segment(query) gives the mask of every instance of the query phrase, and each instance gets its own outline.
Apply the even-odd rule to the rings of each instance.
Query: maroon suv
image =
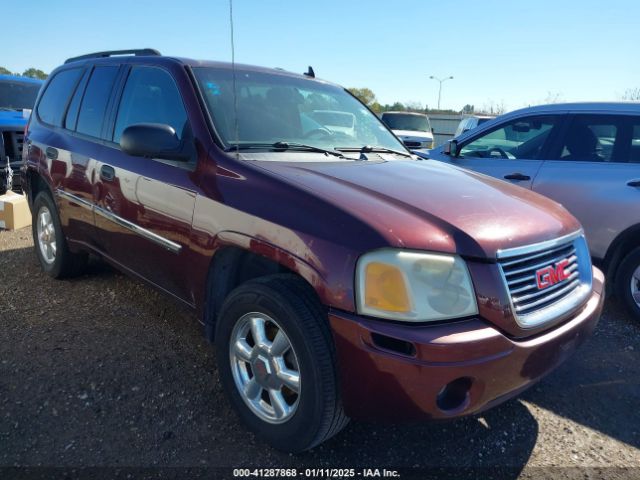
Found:
[[[524,189],[448,165],[417,160],[368,109],[341,87],[315,79],[312,70],[302,76],[279,70],[165,57],[152,50],[99,53],[71,59],[52,73],[40,95],[26,133],[22,174],[33,212],[33,231],[37,255],[44,271],[57,278],[79,274],[91,253],[174,297],[198,313],[208,338],[215,341],[220,378],[242,421],[273,445],[292,452],[309,449],[338,432],[350,418],[395,420],[444,419],[480,412],[517,394],[561,363],[594,329],[603,303],[603,275],[592,266],[580,224],[558,204]]]

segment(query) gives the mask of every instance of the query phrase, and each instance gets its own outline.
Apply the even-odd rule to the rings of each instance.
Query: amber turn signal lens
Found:
[[[366,265],[365,280],[365,302],[367,306],[375,309],[393,312],[410,312],[411,306],[403,274],[397,267],[379,262],[373,262]]]

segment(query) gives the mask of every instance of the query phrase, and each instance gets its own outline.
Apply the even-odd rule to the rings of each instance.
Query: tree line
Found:
[[[4,67],[0,66],[0,74],[21,76],[26,77],[44,80],[48,77],[48,74],[41,70],[32,67],[27,69],[21,74],[16,72],[12,72]]]
[[[490,100],[477,109],[475,105],[469,104],[464,105],[460,110],[430,109],[428,105],[422,106],[421,102],[411,101],[406,103],[396,102],[392,104],[380,104],[372,90],[368,88],[361,88],[353,87],[347,89],[373,111],[378,114],[388,111],[403,111],[419,113],[468,114],[477,114],[500,115],[506,112],[506,108],[503,101],[497,102]],[[626,90],[622,95],[619,95],[619,99],[625,101],[640,101],[640,88],[631,88]],[[561,93],[553,92],[548,92],[547,97],[535,103],[548,104],[558,103],[563,101]]]
[[[361,101],[374,112],[378,114],[388,111],[403,111],[419,113],[444,113],[455,114],[460,112],[447,109],[430,109],[427,104],[423,106],[420,102],[415,101],[411,101],[404,103],[397,101],[392,104],[383,104],[379,103],[373,91],[367,88],[350,87],[347,90]]]

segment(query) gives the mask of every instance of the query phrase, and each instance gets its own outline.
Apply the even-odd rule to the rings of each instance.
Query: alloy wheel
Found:
[[[630,284],[632,297],[639,308],[640,306],[640,264],[632,274]]]
[[[37,239],[40,252],[44,260],[47,264],[51,264],[55,262],[57,248],[55,227],[50,210],[46,206],[42,206],[38,212],[37,221]]]
[[[264,421],[274,424],[284,423],[293,416],[299,403],[301,388],[301,375],[297,356],[287,334],[274,319],[263,313],[252,312],[244,315],[237,321],[230,338],[229,352],[233,379],[240,395],[251,411]]]

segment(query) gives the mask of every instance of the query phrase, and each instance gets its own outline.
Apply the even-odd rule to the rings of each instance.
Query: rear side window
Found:
[[[175,129],[178,138],[182,139],[187,121],[187,114],[178,89],[171,75],[166,71],[156,67],[134,67],[129,74],[118,111],[114,132],[113,141],[118,143],[123,131],[129,126],[140,123],[156,123],[169,125]]]
[[[61,126],[67,104],[71,95],[82,72],[82,68],[76,68],[65,70],[58,73],[51,79],[37,107],[37,114],[42,121],[48,124],[56,126]]]
[[[628,162],[629,152],[628,117],[611,115],[575,115],[563,139],[560,155],[560,160],[571,161],[618,162]]]
[[[95,68],[89,80],[81,105],[77,121],[77,132],[85,134],[94,137],[101,137],[101,134],[108,103],[113,85],[119,69],[119,66],[101,66]]]

